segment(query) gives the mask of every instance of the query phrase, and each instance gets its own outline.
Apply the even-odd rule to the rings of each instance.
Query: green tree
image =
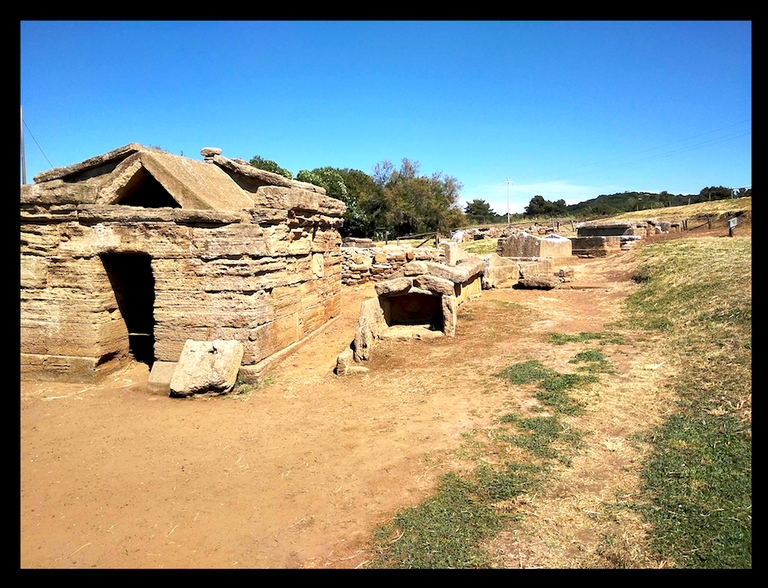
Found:
[[[339,230],[343,236],[371,236],[375,228],[375,220],[376,207],[370,204],[376,200],[376,188],[371,177],[359,170],[341,169],[328,167],[311,170],[301,170],[297,175],[297,180],[314,184],[325,189],[327,195],[342,200],[347,205],[343,225]]]
[[[731,189],[721,186],[713,186],[711,187],[706,187],[701,190],[699,196],[700,201],[726,199],[731,198]]]
[[[467,203],[464,210],[467,218],[470,222],[478,224],[495,222],[498,219],[498,215],[492,210],[490,204],[484,200],[480,199],[473,199],[472,201]]]
[[[324,188],[327,195],[345,201],[346,203],[347,193],[347,188],[340,172],[336,169],[329,167],[324,167],[311,170],[300,170],[295,178],[299,181],[310,183],[318,186]]]
[[[291,172],[281,167],[274,161],[265,159],[257,155],[252,158],[249,163],[256,168],[278,174],[292,180],[293,176]]]
[[[545,199],[540,195],[535,195],[526,206],[524,214],[527,216],[546,216],[563,215],[567,213],[567,206],[564,200],[562,199],[553,202]]]
[[[391,234],[401,235],[436,231],[447,232],[451,229],[466,224],[466,218],[458,206],[458,198],[462,185],[454,178],[439,172],[426,176],[419,176],[420,163],[404,158],[399,169],[395,169],[388,159],[373,167],[373,180],[378,189],[382,200],[382,206],[378,209],[377,226],[389,230]]]

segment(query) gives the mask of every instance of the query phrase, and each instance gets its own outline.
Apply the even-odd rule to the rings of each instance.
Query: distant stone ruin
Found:
[[[341,239],[338,231],[346,204],[325,195],[324,189],[260,170],[241,160],[222,157],[220,149],[202,149],[204,161],[192,160],[135,143],[74,165],[37,174],[34,184],[21,186],[21,379],[91,381],[134,360],[158,367],[150,379],[156,390],[167,386],[187,341],[209,342],[222,341],[237,342],[242,350],[238,376],[245,381],[257,379],[264,369],[293,346],[341,314]]]
[[[605,257],[629,250],[651,235],[680,230],[680,223],[670,223],[649,219],[641,221],[621,221],[587,222],[576,225],[577,237],[571,239],[573,254],[579,257]]]
[[[486,265],[481,257],[465,253],[456,243],[444,243],[445,263],[426,261],[412,261],[404,266],[399,277],[377,283],[375,287],[376,297],[364,301],[361,306],[354,339],[349,348],[340,354],[334,372],[340,376],[366,370],[360,363],[370,359],[374,342],[380,339],[421,339],[445,336],[452,338],[455,334],[458,307],[469,299],[480,295],[482,288],[482,279]]]
[[[497,241],[497,254],[501,257],[511,258],[518,257],[535,257],[566,258],[572,256],[572,240],[553,233],[542,237],[536,236],[523,231],[514,231],[512,234],[500,237]]]

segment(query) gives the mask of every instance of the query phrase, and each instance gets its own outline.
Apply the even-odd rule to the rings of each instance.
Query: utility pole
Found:
[[[21,131],[21,153],[22,175],[22,184],[26,184],[25,158],[24,142],[23,121],[23,108],[20,104]]]
[[[508,177],[506,178],[507,190],[507,223],[509,226],[510,222],[510,194],[509,190],[510,190],[511,179]]]

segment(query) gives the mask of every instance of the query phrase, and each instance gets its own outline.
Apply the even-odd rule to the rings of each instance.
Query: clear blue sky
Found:
[[[477,198],[487,200],[498,213],[506,213],[508,189],[511,212],[521,211],[535,194],[572,203],[624,190],[695,194],[708,185],[751,186],[752,30],[751,21],[435,21],[234,21],[74,21],[20,21],[20,101],[23,109],[27,183],[40,171],[72,164],[136,141],[199,160],[202,147],[221,147],[224,156],[249,159],[258,154],[293,172],[325,166],[358,169],[370,174],[374,165],[388,159],[397,167],[403,158],[419,162],[422,175],[441,172],[460,181],[462,203]]]

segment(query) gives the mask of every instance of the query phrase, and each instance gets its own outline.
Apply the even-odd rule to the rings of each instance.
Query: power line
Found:
[[[22,119],[22,122],[29,132],[29,133],[45,158],[48,162],[51,167],[51,168],[55,167],[50,161],[40,146],[30,129],[25,120]]]

